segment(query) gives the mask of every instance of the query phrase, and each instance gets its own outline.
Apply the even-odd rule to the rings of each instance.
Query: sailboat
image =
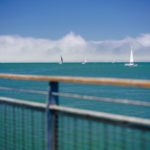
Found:
[[[82,63],[82,64],[86,64],[87,63],[87,59],[85,57],[84,60]]]
[[[133,67],[138,65],[134,63],[133,50],[131,46],[130,57],[129,63],[125,64],[125,66],[133,66]]]
[[[60,56],[60,60],[59,64],[63,64],[63,58],[64,57]]]

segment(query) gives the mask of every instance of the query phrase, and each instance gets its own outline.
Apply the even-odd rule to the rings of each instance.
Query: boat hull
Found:
[[[128,63],[129,64],[125,64],[125,66],[131,67],[135,67],[139,65],[138,64]]]

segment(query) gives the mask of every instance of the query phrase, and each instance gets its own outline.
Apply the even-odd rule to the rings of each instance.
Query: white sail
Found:
[[[130,57],[129,63],[125,64],[125,66],[136,66],[138,65],[134,63],[133,50],[131,46]]]
[[[133,51],[131,47],[130,58],[130,64],[134,64]]]

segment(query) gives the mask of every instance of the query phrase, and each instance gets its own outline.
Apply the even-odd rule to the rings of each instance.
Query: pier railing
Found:
[[[146,88],[150,88],[150,80],[133,80],[125,79],[103,78],[94,78],[72,77],[41,76],[27,75],[4,74],[0,74],[0,79],[17,80],[25,80],[44,81],[49,82],[49,91],[42,91],[13,88],[1,86],[0,90],[20,92],[48,95],[48,99],[47,103],[41,103],[30,101],[16,99],[8,97],[0,97],[0,147],[5,150],[15,149],[16,150],[55,150],[88,150],[126,150],[150,150],[150,120],[142,118],[113,114],[99,111],[95,111],[76,108],[68,107],[59,104],[59,97],[64,97],[77,99],[92,100],[109,103],[113,103],[145,107],[150,109],[150,102],[146,101],[139,101],[123,99],[102,98],[100,97],[66,93],[59,91],[59,82],[70,83],[90,84],[105,85],[109,85]]]

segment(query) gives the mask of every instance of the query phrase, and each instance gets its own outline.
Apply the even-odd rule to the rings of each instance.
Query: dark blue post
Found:
[[[58,92],[58,82],[50,82],[49,85],[49,93],[48,98],[47,113],[47,118],[46,116],[47,120],[46,118],[47,122],[47,132],[46,130],[47,134],[46,132],[47,136],[47,145],[46,150],[54,150],[58,149],[56,147],[57,142],[56,144],[57,141],[56,138],[57,132],[56,134],[57,130],[57,114],[54,114],[57,112],[54,112],[48,108],[51,105],[58,105],[58,96],[55,96],[51,93],[56,92]]]

